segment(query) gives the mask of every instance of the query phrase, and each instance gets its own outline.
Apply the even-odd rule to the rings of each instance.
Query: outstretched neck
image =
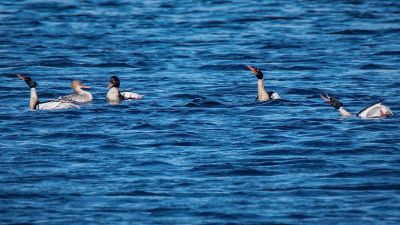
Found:
[[[270,98],[266,90],[265,89],[264,84],[264,80],[262,79],[258,79],[258,101],[266,101],[270,100]]]
[[[84,94],[85,90],[84,92],[81,88],[78,87],[73,89],[75,93],[79,95]]]
[[[87,91],[80,89],[78,90],[80,91],[75,91],[76,94],[81,95],[90,95],[91,97],[91,93]]]
[[[342,105],[338,110],[340,114],[344,117],[348,117],[352,116],[352,114],[346,110]]]
[[[35,88],[31,88],[30,91],[31,92],[30,95],[30,108],[31,110],[35,110],[37,105],[39,102],[39,100],[37,96],[36,90]]]

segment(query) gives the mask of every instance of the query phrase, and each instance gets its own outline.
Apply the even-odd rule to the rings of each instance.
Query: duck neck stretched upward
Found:
[[[346,110],[342,105],[338,110],[340,114],[344,117],[350,117],[353,115],[351,113]]]
[[[92,98],[92,96],[90,92],[80,89],[78,90],[80,91],[75,91],[76,94],[84,96],[88,96],[86,97],[90,99],[87,100],[91,100]]]
[[[30,88],[30,108],[31,110],[35,110],[37,105],[38,105],[39,101],[39,98],[37,96],[36,89],[34,88]]]
[[[88,92],[83,90],[79,87],[74,87],[73,90],[75,94],[80,95],[86,95],[91,93]]]
[[[258,79],[258,101],[266,101],[270,100],[270,96],[269,95],[265,89],[264,84],[264,80],[262,79]]]

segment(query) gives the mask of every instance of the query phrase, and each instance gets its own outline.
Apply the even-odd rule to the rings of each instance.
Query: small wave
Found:
[[[398,28],[391,28],[384,30],[384,32],[382,33],[387,34],[396,34],[400,33],[400,29]]]
[[[235,23],[242,23],[255,22],[262,21],[264,20],[260,17],[245,17],[247,18],[242,18],[230,20],[230,22]]]
[[[304,213],[300,213],[300,212],[298,213],[293,213],[288,215],[289,218],[298,219],[308,219],[313,218],[315,217]]]
[[[359,29],[346,29],[348,30],[344,30],[333,32],[330,33],[332,34],[349,35],[369,35],[376,34],[379,32],[375,30]]]
[[[172,4],[164,3],[163,3],[158,7],[168,9],[176,7]]]
[[[201,70],[205,70],[222,71],[232,71],[243,70],[244,67],[245,69],[244,65],[240,64],[230,64],[226,65],[203,65],[198,68]]]
[[[194,26],[196,28],[215,28],[225,26],[227,23],[226,22],[221,20],[222,21],[218,20],[207,20],[205,21],[204,21],[200,23],[199,24]]]
[[[398,184],[360,184],[362,185],[342,186],[332,186],[328,185],[317,187],[324,190],[336,190],[355,191],[396,191],[400,190],[400,185]]]
[[[229,176],[272,176],[277,175],[280,173],[269,171],[263,171],[252,169],[237,169],[233,170],[224,172],[210,172],[205,174],[207,175],[220,177]]]
[[[160,196],[169,197],[170,195],[171,194],[163,193],[159,193],[144,191],[137,190],[135,191],[117,192],[113,192],[105,194],[108,196],[143,196],[141,197],[150,196]]]
[[[100,7],[104,6],[105,7],[117,7],[123,5],[123,3],[118,1],[106,1],[98,3],[99,8]]]
[[[63,132],[57,132],[53,133],[43,136],[43,138],[69,138],[86,139],[104,139],[109,138],[109,136],[104,134],[85,133],[64,132]]]
[[[65,5],[60,3],[54,2],[42,2],[38,1],[40,2],[36,2],[28,3],[24,4],[24,8],[31,10],[53,10],[57,11],[72,10],[78,9],[78,7],[74,5]]]
[[[316,89],[304,89],[296,88],[292,88],[287,91],[287,94],[300,95],[315,95],[317,93],[322,93],[320,92]]]
[[[173,164],[167,163],[166,162],[153,160],[154,161],[150,161],[142,162],[141,161],[140,166],[154,166],[158,167],[161,166],[163,167],[168,166],[166,167],[170,166],[173,166]]]
[[[300,45],[293,44],[277,43],[269,43],[264,45],[259,49],[298,49],[303,47]]]
[[[21,198],[22,199],[35,199],[44,198],[48,198],[48,195],[46,194],[31,193],[21,192],[14,192],[10,193],[2,192],[0,194],[0,198],[4,200],[7,199],[13,199],[13,200]]]
[[[366,12],[350,11],[349,14],[352,18],[363,19],[373,19],[378,18],[381,16],[373,13]]]
[[[136,129],[141,129],[154,128],[154,126],[149,123],[143,122],[145,123],[141,123],[133,127],[136,131]]]
[[[300,19],[300,17],[296,16],[267,16],[263,17],[264,19],[265,20],[291,20]]]
[[[336,178],[347,178],[366,177],[371,177],[378,176],[376,177],[387,176],[397,176],[399,173],[399,171],[394,169],[387,169],[382,168],[378,169],[372,169],[363,171],[353,172],[339,172],[329,175],[325,177]]]
[[[288,67],[278,67],[282,70],[285,70],[300,71],[314,70],[318,70],[322,69],[320,67],[306,66],[292,66]]]
[[[190,102],[186,104],[185,103],[185,107],[213,107],[224,106],[224,104],[220,102],[216,101],[214,101],[210,100],[205,97],[199,97],[201,98],[196,98],[194,99]]]
[[[41,66],[50,67],[63,67],[61,68],[68,67],[75,67],[80,65],[78,64],[77,64],[70,60],[66,59],[60,59],[62,60],[55,59],[57,60],[43,60],[39,62],[40,67]]]
[[[114,67],[130,68],[134,67],[126,63],[98,63],[100,64],[95,64],[94,67],[99,67],[106,68],[111,67],[109,68]]]
[[[175,94],[171,96],[172,98],[183,99],[190,99],[199,98],[203,98],[202,96],[193,94]]]
[[[386,65],[376,64],[370,63],[372,64],[367,64],[360,66],[360,69],[367,70],[385,69],[387,70],[396,69],[392,67]]]
[[[151,213],[152,216],[159,216],[163,215],[168,216],[172,216],[170,215],[179,212],[185,213],[187,212],[187,208],[177,208],[175,207],[171,208],[161,207],[157,207],[159,208],[154,208],[146,210],[147,212]]]
[[[400,51],[392,50],[394,51],[383,51],[373,54],[376,55],[390,55],[388,56],[396,55],[400,55]]]

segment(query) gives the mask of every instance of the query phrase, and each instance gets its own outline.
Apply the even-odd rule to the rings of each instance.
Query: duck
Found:
[[[71,83],[71,88],[73,89],[74,93],[69,95],[59,97],[57,100],[67,101],[80,104],[91,102],[93,99],[92,94],[89,92],[81,89],[89,89],[90,87],[85,85],[79,80],[73,80]]]
[[[359,113],[355,114],[355,116],[362,118],[381,118],[390,117],[394,115],[394,114],[389,107],[385,105],[381,102],[377,102],[370,105],[361,110]],[[325,92],[324,94],[320,94],[320,97],[326,102],[336,109],[337,109],[340,114],[344,117],[349,117],[353,116],[353,114],[346,110],[344,107],[343,103],[339,101],[336,97],[331,96]]]
[[[277,92],[269,92],[265,90],[264,83],[264,76],[261,70],[253,67],[249,65],[247,65],[247,68],[255,75],[258,80],[258,85],[257,83],[258,90],[258,94],[255,101],[264,102],[272,100],[277,100],[281,99],[281,98]]]
[[[120,83],[120,81],[118,77],[117,76],[113,76],[111,77],[110,78],[108,88],[109,90],[106,96],[106,100],[110,102],[119,102],[123,100],[131,100],[129,99],[137,100],[141,100],[143,97],[144,96],[137,93],[125,91],[119,91]]]
[[[36,92],[36,88],[38,85],[32,78],[25,76],[21,74],[16,75],[22,80],[24,80],[30,89],[30,102],[29,106],[30,110],[55,110],[64,109],[79,108],[79,106],[72,103],[72,102],[61,100],[51,100],[44,102],[40,102]]]

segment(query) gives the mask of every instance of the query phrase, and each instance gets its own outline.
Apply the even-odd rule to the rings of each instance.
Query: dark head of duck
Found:
[[[18,74],[18,77],[26,82],[26,83],[29,87],[30,88],[34,88],[38,85],[34,80],[29,77],[25,76],[21,74]]]
[[[112,76],[110,79],[108,87],[109,88],[115,87],[118,88],[120,87],[120,81],[118,77],[116,76]]]
[[[259,69],[257,69],[251,66],[247,66],[248,68],[249,69],[256,75],[257,79],[261,80],[262,78],[263,80],[263,74],[261,70]]]

